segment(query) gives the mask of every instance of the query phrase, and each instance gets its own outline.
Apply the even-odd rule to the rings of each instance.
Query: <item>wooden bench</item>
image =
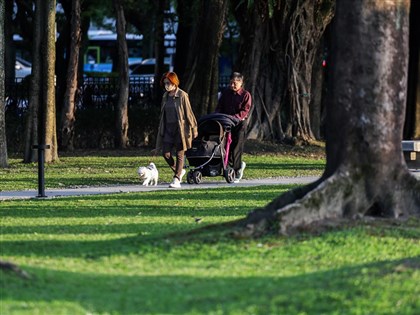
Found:
[[[410,140],[408,141],[402,141],[402,148],[407,166],[411,169],[420,169],[420,140]]]

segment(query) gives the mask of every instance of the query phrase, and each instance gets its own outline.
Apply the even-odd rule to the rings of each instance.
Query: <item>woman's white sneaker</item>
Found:
[[[169,188],[181,188],[181,184],[179,179],[176,177],[174,177],[172,182],[169,184]]]
[[[185,174],[186,174],[186,170],[184,169],[182,169],[180,177],[180,180],[178,181],[182,182],[182,179]]]
[[[242,167],[238,170],[235,178],[234,183],[240,183],[238,182],[242,179],[244,171],[244,170],[246,167],[246,163],[243,161],[242,160],[241,166]]]

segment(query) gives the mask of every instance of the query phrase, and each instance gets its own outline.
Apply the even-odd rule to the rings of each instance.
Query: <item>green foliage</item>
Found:
[[[308,234],[286,238],[273,235],[253,240],[233,240],[219,228],[208,228],[193,232],[195,228],[238,219],[254,208],[261,206],[291,186],[266,187],[179,191],[169,190],[157,192],[36,200],[0,202],[2,259],[16,264],[30,275],[31,279],[23,279],[13,273],[0,271],[1,299],[0,314],[254,314],[418,314],[420,287],[420,223],[418,219],[398,224],[373,223],[331,229],[318,234]]]
[[[261,6],[266,7],[267,11],[269,17],[272,18],[274,13],[275,8],[278,4],[276,3],[279,1],[275,0],[267,0],[266,2],[262,1],[262,2],[258,4]],[[255,1],[253,0],[248,0],[247,3],[248,10],[252,10],[254,9]],[[241,1],[238,5],[238,6],[242,4],[243,1]]]
[[[87,17],[91,19],[95,24],[103,28],[112,30],[116,27],[108,23],[104,23],[105,21],[104,17],[110,17],[115,15],[113,12],[113,2],[110,0],[81,0],[82,8],[82,17]]]

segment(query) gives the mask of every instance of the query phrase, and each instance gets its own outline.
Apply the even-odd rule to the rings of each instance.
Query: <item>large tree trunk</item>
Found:
[[[410,15],[410,43],[409,48],[410,50],[408,79],[408,85],[407,106],[405,123],[404,128],[404,139],[415,139],[420,140],[420,39],[419,35],[420,25],[420,2],[416,0],[412,0],[412,5]]]
[[[287,138],[307,141],[314,138],[310,126],[310,112],[312,67],[319,43],[325,28],[329,23],[333,15],[334,0],[290,0],[274,2],[263,0],[254,1],[254,7],[250,10],[243,1],[233,1],[234,12],[241,29],[240,59],[236,68],[244,73],[248,82],[246,86],[250,91],[253,97],[254,111],[249,125],[251,129],[248,133],[249,138],[264,140],[274,139],[283,141]]]
[[[46,19],[45,24],[44,46],[43,67],[45,70],[44,78],[46,83],[44,86],[45,104],[46,102],[45,121],[45,140],[47,145],[51,145],[49,149],[45,151],[45,162],[51,162],[58,161],[58,144],[57,139],[56,116],[55,89],[55,58],[56,60],[55,47],[56,35],[55,28],[56,6],[56,0],[46,0],[43,4],[45,8]]]
[[[4,46],[5,40],[4,23],[0,23],[0,167],[4,168],[8,166],[7,144],[6,140],[5,119],[5,74],[4,59],[5,53]],[[0,3],[0,21],[4,21],[5,13],[5,4],[2,0]]]
[[[120,0],[114,0],[114,8],[116,12],[117,28],[118,56],[119,82],[119,90],[116,110],[117,108],[116,124],[115,144],[117,148],[126,148],[128,145],[128,106],[129,86],[128,63],[128,51],[126,39],[126,22],[123,7]]]
[[[409,0],[395,0],[391,1],[375,0],[338,0],[334,30],[333,53],[333,73],[330,98],[328,103],[326,136],[327,146],[327,166],[322,178],[315,183],[290,191],[274,200],[263,209],[256,210],[247,217],[238,233],[247,235],[266,232],[270,228],[286,233],[293,228],[321,220],[346,217],[350,218],[367,215],[401,218],[406,218],[412,215],[420,215],[420,182],[408,170],[403,158],[401,143],[406,101],[408,50],[408,28]]]
[[[215,108],[217,103],[218,81],[218,56],[224,30],[225,18],[227,11],[227,0],[202,0],[199,16],[197,30],[192,48],[189,53],[188,65],[186,71],[187,80],[183,86],[185,90],[189,93],[191,101],[195,114],[199,116],[209,113]]]
[[[67,80],[61,119],[61,145],[63,149],[74,150],[74,135],[75,113],[76,109],[75,102],[78,84],[78,73],[79,55],[81,43],[81,13],[80,0],[72,0],[71,37],[70,49],[68,61],[69,61],[67,72]]]
[[[419,140],[420,140],[420,49],[418,56],[419,54],[418,60],[419,60],[418,64],[417,75],[416,94],[415,105],[415,115],[414,113],[415,119],[414,130],[414,134],[413,138]]]

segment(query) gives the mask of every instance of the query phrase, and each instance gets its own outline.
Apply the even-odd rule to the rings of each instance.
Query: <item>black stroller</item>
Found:
[[[229,115],[216,113],[202,116],[198,122],[198,137],[193,140],[192,147],[185,154],[191,169],[187,174],[187,181],[190,185],[194,183],[201,184],[203,175],[212,177],[222,175],[228,183],[233,183],[235,179],[235,173],[234,169],[230,167],[228,161],[231,138],[231,128],[235,126],[238,122],[236,118]]]

